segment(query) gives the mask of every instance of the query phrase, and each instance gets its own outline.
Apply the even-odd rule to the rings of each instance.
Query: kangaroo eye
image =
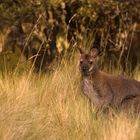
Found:
[[[80,64],[84,63],[83,62],[83,60],[80,60]]]
[[[89,63],[92,64],[93,64],[93,60],[90,60]]]

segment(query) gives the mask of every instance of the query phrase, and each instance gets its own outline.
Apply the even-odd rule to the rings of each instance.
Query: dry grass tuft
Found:
[[[60,67],[56,69],[54,73],[39,76],[34,74],[29,75],[25,72],[20,76],[14,75],[2,77],[2,75],[0,79],[0,139],[5,140],[41,140],[45,139],[54,140],[60,139],[69,140],[120,140],[132,140],[139,139],[139,118],[129,114],[121,113],[115,113],[115,115],[108,114],[106,115],[101,114],[97,120],[95,117],[94,107],[90,103],[86,97],[82,94],[79,85],[79,79],[78,62],[74,61],[70,62],[64,61]]]

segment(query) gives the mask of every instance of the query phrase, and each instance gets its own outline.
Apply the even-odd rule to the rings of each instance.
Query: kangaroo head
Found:
[[[97,64],[96,59],[98,55],[98,50],[96,48],[92,48],[89,52],[90,53],[86,53],[82,48],[78,48],[80,52],[81,56],[80,58],[80,62],[79,66],[80,64],[80,69],[82,76],[88,76],[95,72],[97,69]]]

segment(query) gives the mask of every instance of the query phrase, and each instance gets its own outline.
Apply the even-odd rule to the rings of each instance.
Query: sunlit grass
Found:
[[[62,64],[57,68],[52,73],[39,75],[35,74],[28,74],[28,72],[24,72],[20,75],[13,74],[5,75],[0,76],[0,139],[5,140],[41,140],[45,139],[54,140],[60,139],[61,140],[99,140],[134,140],[140,138],[139,133],[139,117],[134,116],[123,112],[119,113],[116,112],[107,114],[99,114],[98,118],[96,118],[94,107],[89,101],[82,93],[80,87],[80,78],[78,64],[78,58],[70,61],[63,60]]]

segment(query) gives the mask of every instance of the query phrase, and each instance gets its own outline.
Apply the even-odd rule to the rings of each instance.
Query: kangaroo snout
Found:
[[[86,72],[87,71],[88,73],[89,67],[88,65],[82,65],[81,68],[81,70]]]
[[[91,71],[91,66],[90,65],[86,63],[82,63],[81,65],[80,63],[80,68],[82,75],[85,75],[86,76],[87,74],[88,76]]]

